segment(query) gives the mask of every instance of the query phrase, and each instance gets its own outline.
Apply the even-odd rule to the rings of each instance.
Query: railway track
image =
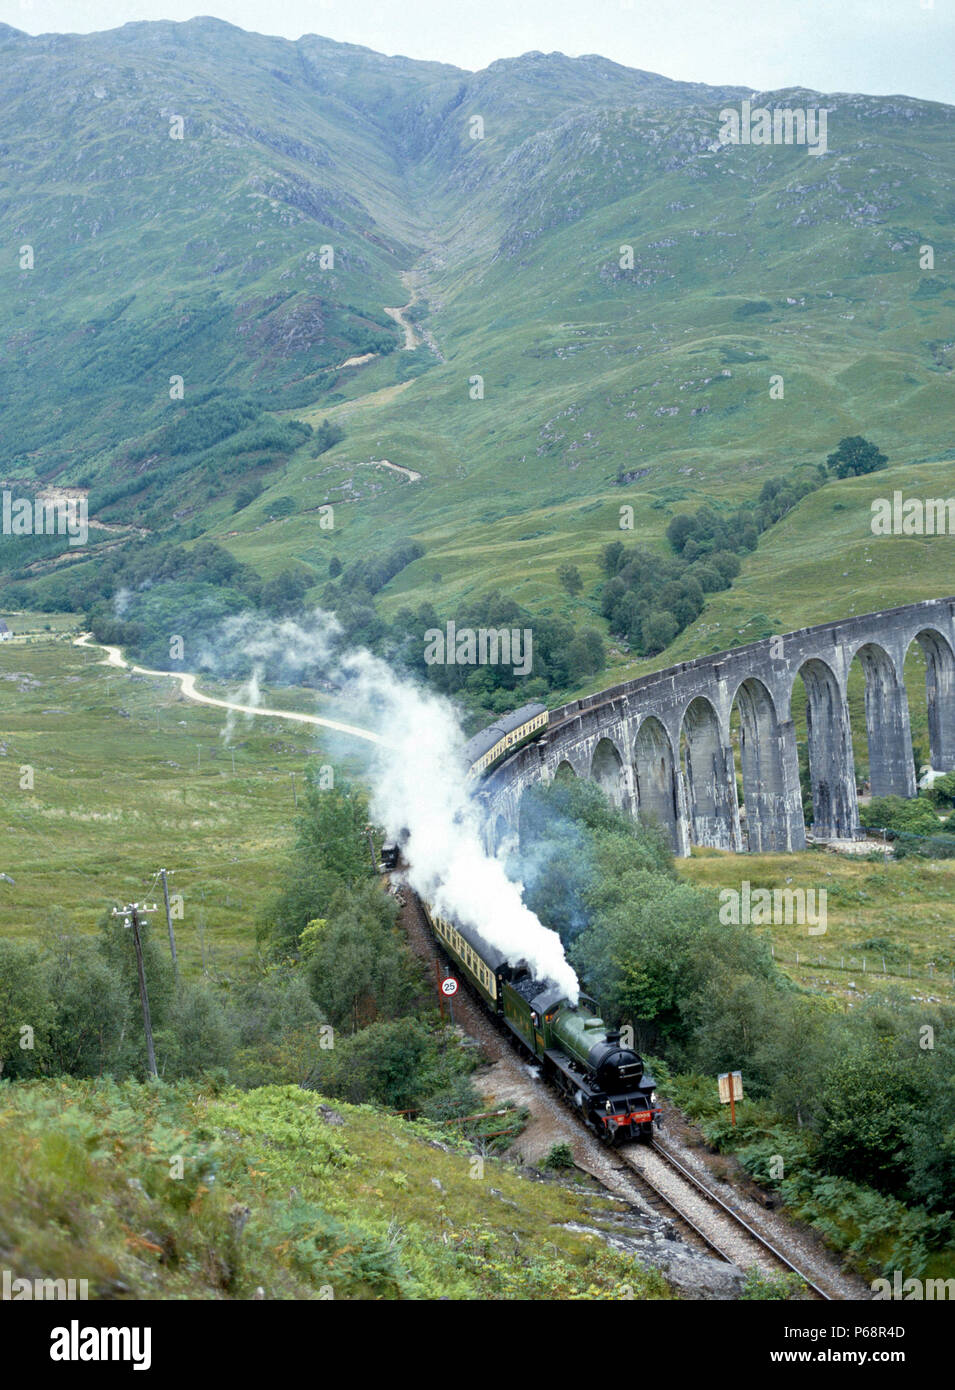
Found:
[[[606,1167],[577,1157],[577,1166],[604,1186],[614,1189],[613,1174],[627,1174],[620,1195],[627,1197],[626,1187],[650,1206],[675,1224],[686,1244],[700,1248],[726,1263],[745,1269],[755,1264],[764,1273],[795,1273],[814,1298],[831,1302],[833,1295],[821,1287],[740,1214],[685,1166],[666,1146],[658,1142],[638,1143],[610,1149],[597,1139],[598,1151],[612,1162]],[[511,1030],[498,1018],[488,1012],[465,980],[463,993],[493,1032],[505,1042],[508,1050],[531,1068],[538,1061],[519,1044]],[[410,895],[417,934],[417,949],[429,959],[447,961],[426,927],[415,895]],[[582,1133],[594,1138],[593,1133],[563,1090],[540,1079],[538,1083],[560,1104],[561,1110],[569,1116]]]
[[[621,1171],[634,1171],[663,1205],[673,1211],[680,1222],[688,1226],[696,1237],[722,1260],[742,1267],[754,1263],[764,1272],[783,1272],[796,1274],[815,1298],[830,1302],[832,1295],[818,1285],[740,1214],[694,1174],[664,1146],[655,1141],[645,1145],[635,1145],[616,1152],[622,1160]],[[715,1235],[702,1229],[698,1219],[701,1205],[711,1212],[711,1232],[713,1216],[717,1217],[717,1231]]]
[[[694,1240],[726,1262],[744,1267],[754,1263],[765,1272],[783,1271],[797,1275],[815,1298],[831,1301],[833,1296],[818,1285],[738,1212],[702,1182],[664,1146],[654,1141],[617,1151],[618,1156],[625,1161],[614,1171],[635,1173],[651,1195],[651,1201],[673,1215],[677,1225],[688,1231]],[[717,1217],[718,1239],[708,1234],[686,1209],[696,1205],[698,1215],[701,1204]],[[571,720],[567,719],[548,724],[546,731],[548,736]],[[648,1170],[658,1164],[656,1179]],[[591,707],[588,712],[600,709],[607,701]],[[660,1177],[664,1171],[668,1175],[661,1184]]]

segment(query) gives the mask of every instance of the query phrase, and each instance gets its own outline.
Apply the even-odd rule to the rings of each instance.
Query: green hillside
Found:
[[[536,1183],[508,1164],[473,1157],[470,1146],[436,1125],[413,1124],[368,1106],[330,1105],[298,1087],[265,1087],[250,1091],[125,1083],[63,1080],[2,1087],[5,1107],[0,1118],[0,1243],[11,1278],[87,1279],[90,1299],[654,1299],[674,1297],[662,1276],[605,1244],[599,1232],[613,1230],[613,1199],[574,1184]]]
[[[89,500],[89,542],[0,532],[0,608],[13,633],[0,647],[0,1043],[0,1254],[14,1277],[84,1277],[101,1299],[671,1299],[676,1288],[626,1255],[617,1205],[579,1172],[559,1178],[495,1156],[512,1142],[469,1079],[478,1051],[431,1009],[433,981],[380,878],[361,747],[272,711],[341,713],[316,634],[290,625],[254,677],[268,714],[249,720],[188,700],[163,670],[199,671],[202,691],[235,697],[254,639],[216,635],[225,617],[278,623],[332,607],[346,636],[461,700],[472,728],[528,698],[561,701],[691,657],[852,614],[955,593],[955,539],[873,535],[873,498],[955,496],[953,107],[907,97],[702,86],[588,57],[533,52],[472,72],[307,36],[291,43],[207,19],[129,24],[102,34],[29,36],[0,23],[0,492],[17,497],[79,493]],[[676,870],[656,831],[618,815],[584,782],[540,793],[581,798],[547,824],[560,853],[527,888],[612,1026],[635,1019],[666,1093],[761,1182],[781,1151],[791,1171],[774,1191],[858,1268],[934,1270],[952,1248],[953,1115],[945,1022],[955,991],[952,861],[903,855],[899,860],[696,852]],[[534,626],[532,679],[423,667],[423,628],[459,618]],[[741,875],[758,884],[797,883],[831,898],[828,933],[809,946],[792,924],[755,936],[715,925],[717,889]],[[828,148],[720,145],[721,111],[751,97],[754,105],[828,109]],[[881,472],[839,479],[819,467],[847,436],[864,436],[888,457]],[[924,658],[915,643],[905,667],[916,764],[930,756]],[[858,661],[847,683],[857,775],[869,812],[865,696]],[[177,960],[160,906],[144,908],[140,965],[118,904],[158,900],[169,869]],[[713,1075],[743,1069],[748,1096],[732,1136],[715,1109]],[[147,1083],[138,1023],[146,975],[161,1082]],[[154,673],[118,669],[70,640],[86,628]],[[939,1024],[937,1065],[914,1036],[925,1016]],[[798,681],[792,710],[801,757],[809,739]],[[602,563],[614,541],[645,555]],[[567,1166],[567,1145],[556,1143],[545,1165]],[[744,1297],[786,1294],[757,1280]]]
[[[309,37],[292,44],[206,20],[128,25],[105,34],[33,37],[0,28],[0,49],[8,76],[0,167],[0,240],[11,250],[0,273],[0,428],[9,484],[89,485],[96,545],[133,549],[148,531],[184,541],[211,537],[269,578],[292,566],[320,597],[332,555],[347,563],[413,538],[425,552],[380,594],[382,612],[437,599],[446,608],[499,586],[538,616],[560,611],[589,622],[585,604],[569,602],[556,583],[556,564],[574,558],[592,589],[600,549],[616,537],[620,504],[633,505],[635,536],[657,545],[673,510],[746,503],[766,478],[823,458],[843,434],[865,433],[898,465],[952,457],[952,108],[914,99],[794,91],[760,94],[760,103],[828,108],[828,152],[816,158],[800,146],[720,146],[719,111],[749,92],[681,83],[593,58],[533,53],[472,73]],[[783,628],[839,615],[869,581],[845,555],[836,584],[802,583],[807,552],[797,545],[790,583],[774,536],[775,593],[787,596]],[[16,584],[10,600],[68,608],[70,577],[49,558],[63,543],[3,540],[0,575]],[[673,652],[694,651],[748,606],[757,561]],[[879,578],[892,603],[952,588],[934,565]],[[345,432],[330,450],[315,435],[327,418]],[[335,505],[334,530],[318,528],[318,507]],[[803,507],[834,506],[829,487]],[[935,268],[920,269],[921,247],[933,247]],[[22,246],[33,247],[34,269],[20,269]],[[171,378],[183,377],[183,399],[170,399]],[[770,397],[770,378],[783,377],[783,399]]]

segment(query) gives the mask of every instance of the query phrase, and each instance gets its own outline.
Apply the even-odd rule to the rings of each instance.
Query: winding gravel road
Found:
[[[366,729],[316,715],[264,706],[250,706],[206,695],[196,689],[197,674],[162,671],[129,664],[123,657],[119,647],[95,643],[90,633],[86,633],[74,640],[74,645],[88,648],[97,647],[108,654],[103,664],[126,670],[131,674],[170,678],[179,681],[182,694],[186,698],[198,703],[252,716],[280,718],[326,728],[369,742],[379,744],[385,742],[380,736]]]

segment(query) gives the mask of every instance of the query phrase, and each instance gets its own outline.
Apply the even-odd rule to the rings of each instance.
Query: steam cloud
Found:
[[[237,646],[254,664],[243,703],[258,704],[259,679],[266,664],[288,680],[319,671],[338,688],[349,717],[379,734],[382,740],[369,754],[370,810],[391,839],[406,831],[407,882],[443,916],[474,927],[515,966],[524,961],[535,978],[551,981],[576,1003],[580,987],[557,934],[544,926],[522,901],[522,887],[507,876],[503,862],[484,851],[481,812],[465,784],[464,736],[452,703],[396,675],[386,662],[363,649],[338,651],[341,628],[333,615],[316,610],[307,620],[272,622],[250,615],[237,615],[223,624],[221,646],[234,652]],[[206,651],[203,665],[218,666],[215,651]]]
[[[392,836],[406,828],[410,834],[405,849],[408,882],[442,915],[476,927],[484,939],[503,953],[512,965],[524,960],[535,977],[552,981],[575,1003],[579,993],[578,979],[566,960],[559,936],[544,926],[522,901],[521,886],[507,877],[503,863],[483,850],[480,811],[469,795],[464,781],[464,738],[452,705],[447,701],[396,677],[387,664],[367,652],[349,653],[342,661],[348,692],[364,711],[379,709],[384,716],[380,731],[385,740],[371,766],[372,813]]]

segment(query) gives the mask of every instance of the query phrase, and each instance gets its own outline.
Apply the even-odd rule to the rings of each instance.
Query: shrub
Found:
[[[541,1163],[542,1168],[554,1170],[570,1169],[576,1165],[571,1147],[567,1142],[558,1142],[553,1145]]]
[[[886,829],[893,833],[930,834],[938,832],[941,828],[939,818],[928,798],[921,796],[909,799],[898,796],[874,797],[868,805],[860,807],[860,822],[866,827],[872,829]]]
[[[0,1060],[3,1064],[2,1075],[6,1078],[24,1077],[36,1074],[43,1069],[49,1058],[49,1040],[55,1014],[46,967],[36,947],[0,939]]]
[[[747,1273],[740,1296],[741,1300],[777,1301],[784,1300],[799,1300],[807,1297],[807,1288],[803,1280],[794,1273],[765,1274],[753,1265]]]
[[[457,1084],[474,1066],[474,1061],[443,1028],[432,1028],[415,1018],[407,1017],[395,1020],[380,1020],[337,1042],[334,1049],[322,1055],[308,1083],[309,1087],[352,1103],[377,1103],[395,1109],[423,1108],[431,1099],[436,1110],[445,1109],[449,1090],[455,1092],[459,1113],[468,1113],[475,1102],[474,1092]]]
[[[313,997],[335,1028],[354,1032],[380,1018],[391,1019],[411,1012],[422,994],[420,971],[401,933],[396,930],[397,904],[374,882],[364,885],[339,890],[329,906],[326,925],[309,943],[306,969]]]

